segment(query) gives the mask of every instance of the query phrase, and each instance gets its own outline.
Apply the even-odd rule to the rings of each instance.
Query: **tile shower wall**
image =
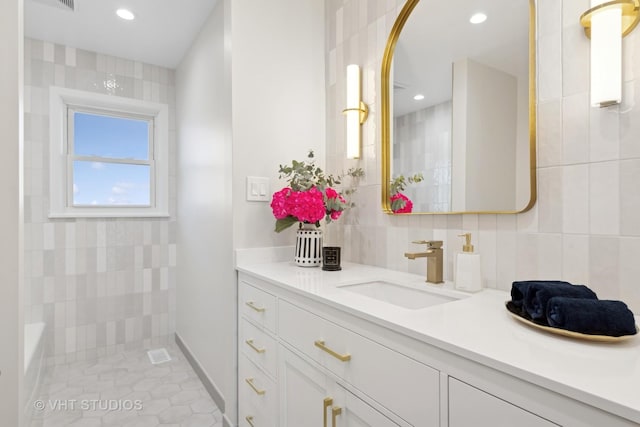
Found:
[[[161,341],[175,330],[175,261],[176,257],[175,216],[175,104],[174,71],[159,67],[27,38],[25,42],[25,277],[25,322],[47,322],[47,354],[50,363],[61,363],[93,357],[153,340]],[[169,140],[170,148],[170,219],[48,219],[49,196],[48,161],[49,146],[48,123],[49,86],[56,86],[164,103],[170,106]]]
[[[403,193],[413,201],[414,211],[430,212],[445,212],[451,210],[451,123],[452,105],[450,100],[439,104],[394,118],[393,133],[393,165],[392,170],[406,171],[406,175],[422,174],[424,178],[422,182],[408,186]]]
[[[640,216],[638,212],[640,205],[640,69],[640,31],[636,30],[623,40],[623,105],[602,109],[590,108],[589,103],[589,44],[578,22],[579,17],[589,6],[589,0],[537,0],[538,97],[537,152],[538,201],[530,212],[514,215],[432,215],[394,217],[383,214],[380,208],[380,65],[387,37],[404,0],[333,0],[326,3],[327,100],[327,166],[330,171],[339,171],[346,167],[361,165],[367,174],[356,194],[357,207],[345,215],[345,220],[327,227],[327,241],[342,245],[345,259],[424,275],[425,260],[410,261],[403,257],[404,251],[418,249],[409,242],[419,239],[443,239],[446,250],[445,278],[452,280],[454,251],[461,249],[460,231],[473,232],[476,248],[482,255],[483,278],[486,286],[507,290],[514,279],[562,279],[590,285],[601,297],[625,300],[636,314],[640,314]],[[345,160],[343,120],[339,114],[344,105],[345,65],[358,62],[363,68],[363,99],[371,106],[371,114],[364,126],[363,159],[358,161]]]

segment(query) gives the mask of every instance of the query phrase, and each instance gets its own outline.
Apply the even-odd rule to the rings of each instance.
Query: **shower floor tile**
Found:
[[[150,361],[145,348],[102,357],[92,361],[81,361],[50,367],[43,381],[41,393],[34,403],[33,415],[30,427],[142,427],[165,426],[222,427],[222,415],[182,353],[175,344],[168,344],[164,346],[171,357],[170,361],[154,365]]]

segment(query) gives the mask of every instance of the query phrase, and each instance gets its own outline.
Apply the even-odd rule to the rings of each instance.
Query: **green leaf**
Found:
[[[401,209],[405,207],[406,203],[406,201],[402,199],[395,199],[391,204],[391,208],[394,212]]]
[[[286,229],[294,224],[298,222],[298,221],[295,217],[291,216],[287,216],[287,217],[280,219],[276,219],[275,231],[279,233],[280,232]]]

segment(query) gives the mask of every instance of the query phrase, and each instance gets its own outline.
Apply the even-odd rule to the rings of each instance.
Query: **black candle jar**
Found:
[[[328,271],[337,271],[341,270],[340,261],[341,263],[341,248],[332,246],[326,246],[322,248],[322,256],[323,264],[322,269]]]

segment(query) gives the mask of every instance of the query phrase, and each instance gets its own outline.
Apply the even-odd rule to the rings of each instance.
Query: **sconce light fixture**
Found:
[[[636,26],[640,19],[640,0],[615,0],[611,1],[591,0],[591,8],[582,14],[580,20],[586,34],[591,40],[591,90],[591,106],[604,107],[621,103],[622,83],[622,38],[631,32]]]
[[[353,64],[347,66],[346,77],[346,88],[347,92],[346,101],[346,108],[342,111],[346,116],[347,158],[353,159],[360,158],[361,136],[361,126],[366,120],[368,116],[368,107],[361,99],[361,83],[360,66]]]

